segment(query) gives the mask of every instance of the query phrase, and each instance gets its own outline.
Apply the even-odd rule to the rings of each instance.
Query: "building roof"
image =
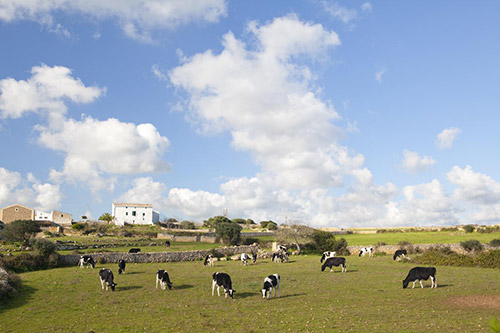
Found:
[[[116,207],[145,207],[152,208],[152,204],[148,204],[130,203],[114,203],[112,204]]]
[[[20,204],[12,204],[14,205],[10,205],[2,208],[0,209],[6,209],[11,207],[18,206],[34,211],[34,209]]]

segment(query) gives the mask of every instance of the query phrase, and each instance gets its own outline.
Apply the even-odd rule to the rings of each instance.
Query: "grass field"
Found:
[[[345,238],[349,246],[362,245],[375,245],[379,242],[383,242],[389,245],[396,244],[401,241],[408,241],[414,244],[454,243],[459,243],[466,240],[475,239],[483,243],[487,243],[493,239],[500,239],[500,232],[486,233],[479,233],[451,232],[439,231],[437,232],[416,232],[394,233],[357,234],[337,235],[336,238]]]
[[[201,261],[157,264],[128,264],[126,275],[116,275],[116,264],[104,265],[114,270],[117,288],[115,292],[101,290],[97,269],[82,269],[71,267],[20,274],[24,284],[22,291],[16,298],[0,304],[0,332],[33,332],[46,331],[63,332],[144,331],[203,332],[208,331],[241,332],[305,331],[404,332],[426,331],[437,332],[486,332],[488,320],[493,316],[500,317],[500,271],[493,269],[437,267],[438,289],[429,289],[430,281],[424,284],[426,288],[402,289],[402,281],[413,264],[395,262],[388,256],[369,258],[347,257],[348,273],[340,273],[337,267],[333,273],[320,271],[319,256],[291,257],[291,263],[279,264],[264,260],[243,268],[239,261],[217,262],[214,268],[204,267]],[[236,292],[234,301],[211,295],[211,276],[214,271],[230,273]],[[282,276],[281,298],[263,300],[260,291],[265,276],[278,272]],[[167,268],[175,289],[165,291],[155,290],[155,272],[161,268]]]

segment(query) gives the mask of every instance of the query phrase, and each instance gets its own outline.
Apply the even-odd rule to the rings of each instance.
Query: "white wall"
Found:
[[[52,221],[52,213],[47,213],[40,211],[35,211],[35,221]]]
[[[159,214],[155,221],[153,207],[133,206],[135,205],[125,206],[115,206],[113,203],[112,208],[112,214],[115,218],[115,225],[124,225],[125,223],[132,224],[151,224],[155,223],[159,221]]]

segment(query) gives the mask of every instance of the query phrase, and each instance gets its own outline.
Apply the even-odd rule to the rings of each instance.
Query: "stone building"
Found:
[[[16,220],[35,220],[35,210],[31,208],[18,204],[15,204],[2,208],[0,211],[0,221],[6,224]]]

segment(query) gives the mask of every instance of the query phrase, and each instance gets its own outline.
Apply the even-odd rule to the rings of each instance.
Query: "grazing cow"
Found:
[[[255,263],[256,263],[257,258],[257,254],[253,252],[252,253],[252,262]]]
[[[130,248],[128,253],[139,253],[141,251],[140,248]]]
[[[437,288],[437,281],[435,276],[436,272],[436,267],[414,267],[409,271],[408,275],[403,282],[403,288],[407,288],[409,282],[413,282],[412,290],[415,286],[415,282],[418,280],[421,284],[421,288],[424,288],[421,280],[428,280],[430,276],[432,284],[430,288]]]
[[[280,276],[277,274],[272,274],[274,275],[270,275],[264,279],[264,285],[262,290],[261,291],[264,299],[265,297],[266,299],[266,294],[268,298],[272,298],[272,297],[271,293],[274,288],[274,296],[276,296],[276,289],[278,289],[278,297],[280,297]]]
[[[220,297],[220,293],[219,288],[222,287],[224,288],[224,293],[226,298],[227,298],[229,294],[230,298],[233,298],[233,294],[237,291],[232,289],[232,284],[230,276],[228,275],[229,274],[217,272],[213,274],[212,291],[212,296],[214,296],[214,290],[216,285],[217,287],[217,292]]]
[[[277,251],[287,252],[287,247],[283,245],[278,245],[277,247]]]
[[[369,247],[365,247],[360,250],[359,257],[364,256],[367,254],[368,254],[370,258],[371,257],[373,256],[373,252],[374,252],[372,247],[371,246]]]
[[[166,270],[159,270],[157,271],[156,280],[156,288],[158,288],[158,282],[160,282],[160,286],[162,290],[165,290],[167,286],[170,291],[172,288],[172,284],[170,280],[169,281],[169,276]]]
[[[271,258],[273,262],[278,262],[283,263],[284,259],[284,256],[282,252],[281,251],[277,251],[273,253]]]
[[[240,259],[242,262],[242,264],[246,266],[248,264],[248,260],[250,259],[248,255],[246,253],[242,253],[240,257]]]
[[[113,282],[114,277],[112,271],[109,269],[104,268],[99,271],[99,275],[101,283],[102,288],[104,291],[104,286],[106,286],[106,291],[108,290],[108,286],[111,287],[111,291],[115,291],[115,287],[117,284]]]
[[[126,264],[125,260],[121,259],[120,261],[119,259],[118,266],[118,273],[120,274],[125,273],[125,270]]]
[[[333,271],[332,266],[341,266],[342,268],[342,272],[346,272],[346,263],[345,265],[346,259],[343,257],[333,257],[326,259],[326,260],[322,266],[320,271],[324,271],[326,267],[329,267],[331,272]]]
[[[95,262],[91,256],[89,255],[83,255],[80,257],[79,264],[80,268],[83,268],[85,264],[87,267],[87,269],[90,265],[93,268],[95,268]]]
[[[407,257],[407,250],[405,249],[399,249],[401,250],[396,250],[395,254],[394,252],[393,260],[396,260],[397,258],[401,259],[402,258],[406,258],[410,259],[411,258]]]
[[[165,245],[168,249],[170,246],[171,245],[169,240],[168,239],[165,243]]]
[[[215,261],[212,255],[210,254],[206,256],[204,261],[204,265],[207,266],[207,265],[213,267],[214,265],[214,261]]]
[[[320,262],[322,262],[326,259],[337,256],[335,251],[327,251],[325,252],[324,252],[320,260]]]

